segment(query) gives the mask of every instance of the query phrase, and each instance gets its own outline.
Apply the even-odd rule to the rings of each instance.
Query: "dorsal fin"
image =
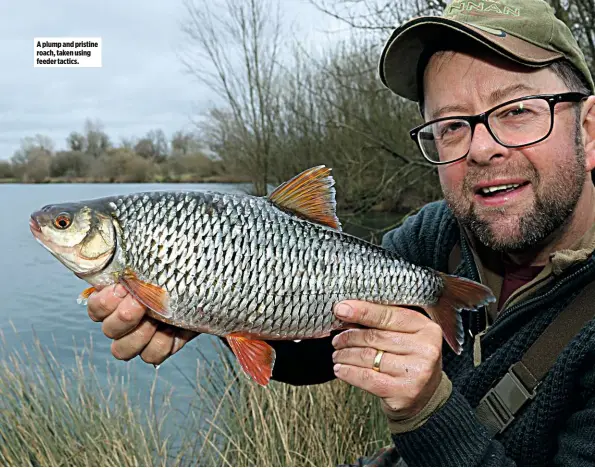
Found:
[[[304,171],[276,188],[269,196],[269,200],[280,208],[287,210],[310,221],[331,227],[340,231],[341,226],[336,214],[336,208],[334,180],[330,174],[331,169],[321,165]]]

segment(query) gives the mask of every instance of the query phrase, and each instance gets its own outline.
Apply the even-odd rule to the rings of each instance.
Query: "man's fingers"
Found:
[[[337,349],[349,348],[351,347],[380,349],[395,354],[409,354],[420,351],[421,344],[414,334],[410,333],[393,332],[389,331],[373,329],[350,329],[340,333],[333,338],[332,345]]]
[[[155,365],[159,365],[172,354],[174,343],[175,329],[168,326],[160,326],[155,333],[140,355],[143,361]]]
[[[91,319],[97,322],[102,322],[102,331],[109,338],[114,339],[111,348],[113,356],[121,360],[130,360],[139,354],[145,362],[159,365],[166,359],[177,352],[199,333],[161,324],[151,318],[145,316],[147,309],[132,297],[122,285],[117,284],[95,292],[88,299],[88,313]]]
[[[87,305],[89,317],[93,320],[97,322],[103,321],[107,317],[114,312],[117,307],[128,294],[125,288],[119,284],[106,287],[99,291],[94,292],[88,299]]]
[[[120,338],[113,341],[111,347],[111,351],[114,357],[121,360],[129,360],[140,354],[147,345],[150,342],[157,330],[157,322],[150,318],[141,321],[135,329],[130,333]]]
[[[385,330],[390,330],[408,333],[414,333],[424,327],[429,319],[420,313],[414,310],[402,307],[377,304],[363,301],[350,300],[341,302],[334,307],[335,315],[343,321],[353,323],[358,323],[367,327]]]
[[[102,329],[105,335],[110,338],[117,339],[132,331],[138,325],[145,314],[147,309],[136,301],[130,294],[124,298],[113,312],[103,320]]]
[[[142,360],[151,364],[158,365],[177,352],[187,343],[192,339],[200,334],[199,333],[181,329],[158,322],[151,318],[147,317],[140,320],[140,322],[134,329],[112,343],[112,353],[116,358],[124,360],[129,360],[140,354]]]
[[[333,362],[336,364],[346,364],[363,368],[372,369],[378,350],[371,348],[348,348],[333,352]],[[395,355],[386,351],[381,357],[379,369],[381,373],[385,373],[397,377],[406,377],[418,371],[420,366],[417,362],[400,355]]]
[[[388,374],[375,371],[371,369],[345,364],[335,364],[334,368],[334,372],[337,378],[357,387],[367,391],[381,398],[388,398],[395,395],[403,386],[398,379]]]

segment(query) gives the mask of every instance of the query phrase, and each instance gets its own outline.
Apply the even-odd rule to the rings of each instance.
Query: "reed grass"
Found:
[[[116,373],[107,376],[107,385],[99,379],[97,372],[85,352],[77,353],[74,368],[66,370],[48,349],[43,347],[36,338],[29,346],[23,346],[21,351],[3,349],[0,365],[0,465],[7,466],[144,466],[168,464],[169,441],[161,436],[160,431],[166,415],[154,413],[154,396],[151,390],[149,408],[142,408],[130,392],[130,376]],[[167,400],[163,407],[167,413]]]
[[[273,381],[267,388],[259,387],[243,374],[226,348],[213,339],[220,358],[207,360],[200,354],[196,370],[178,369],[181,378],[195,389],[187,411],[172,410],[172,403],[176,397],[175,388],[158,401],[153,388],[149,389],[149,403],[133,394],[134,386],[129,374],[109,374],[106,382],[100,378],[87,352],[78,353],[73,369],[64,369],[51,352],[38,342],[20,352],[4,350],[0,359],[0,464],[5,466],[334,466],[352,461],[390,442],[386,425],[375,399],[366,393],[338,381],[300,388]],[[174,357],[168,365],[176,366]]]
[[[204,405],[203,411],[210,416],[200,430],[200,465],[253,466],[336,466],[340,464],[353,462],[359,456],[369,454],[390,443],[386,420],[381,411],[377,399],[365,392],[339,381],[310,386],[298,387],[272,381],[266,388],[254,384],[238,368],[233,357],[219,344],[215,344],[224,358],[217,362],[212,362],[204,371],[210,379],[196,379],[199,384],[196,391]]]

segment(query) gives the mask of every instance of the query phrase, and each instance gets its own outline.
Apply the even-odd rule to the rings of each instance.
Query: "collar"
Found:
[[[585,261],[592,255],[595,250],[595,222],[588,231],[583,236],[568,249],[564,249],[557,251],[550,255],[550,260],[554,274],[558,275],[565,269],[574,264]]]
[[[551,253],[548,262],[540,273],[535,278],[513,293],[503,306],[502,310],[518,302],[539,287],[549,282],[554,276],[558,276],[569,267],[586,260],[595,252],[595,222],[588,231],[570,247]],[[459,225],[462,236],[466,241],[472,253],[481,283],[489,286],[497,299],[496,303],[492,303],[488,306],[487,311],[492,320],[496,318],[498,311],[497,306],[503,281],[504,271],[504,254],[488,249],[479,243],[467,229]]]

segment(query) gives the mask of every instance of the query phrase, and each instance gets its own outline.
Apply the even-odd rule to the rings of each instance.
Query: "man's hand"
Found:
[[[333,346],[338,350],[333,353],[334,371],[337,378],[371,393],[383,399],[385,403],[399,419],[408,419],[419,413],[429,401],[440,383],[442,371],[442,331],[439,325],[423,315],[411,309],[381,305],[360,301],[345,301],[335,306],[335,315],[343,321],[365,325],[368,329],[350,329],[339,334],[333,340]],[[384,350],[379,371],[373,370],[374,360],[378,350]],[[344,304],[346,308],[347,315],[342,314]]]
[[[91,295],[88,300],[88,315],[94,322],[103,322],[102,330],[107,337],[113,339],[111,350],[114,357],[121,360],[129,360],[138,355],[147,363],[158,365],[181,349],[184,345],[198,334],[190,331],[163,324],[145,315],[147,309],[133,298],[120,284],[113,286],[109,286]]]

